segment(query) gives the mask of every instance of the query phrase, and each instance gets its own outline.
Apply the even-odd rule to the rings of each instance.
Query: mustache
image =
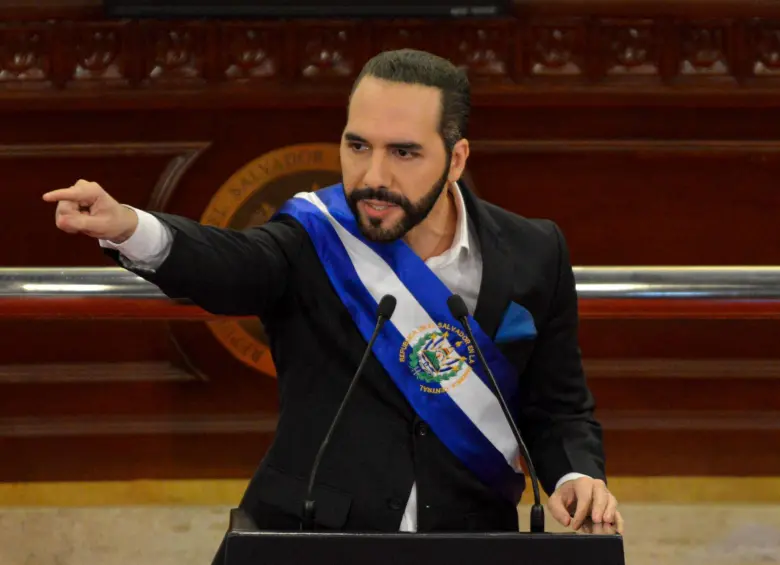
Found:
[[[362,200],[371,200],[382,201],[402,207],[406,207],[411,204],[405,197],[391,192],[383,188],[379,188],[365,187],[367,188],[354,189],[350,196],[351,200],[356,203]]]

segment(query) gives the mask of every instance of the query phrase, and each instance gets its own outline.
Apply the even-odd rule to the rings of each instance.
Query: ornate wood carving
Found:
[[[128,55],[130,47],[127,43],[129,39],[127,32],[128,23],[100,22],[85,22],[78,25],[69,25],[63,30],[67,36],[68,48],[65,52],[67,73],[64,77],[65,85],[69,88],[110,86],[115,88],[126,87],[132,80],[134,62]]]
[[[661,21],[646,19],[632,21],[609,19],[599,22],[597,40],[599,47],[600,58],[593,60],[592,64],[598,66],[598,75],[606,75],[606,81],[634,80],[639,79],[661,81],[661,60],[663,35]]]
[[[264,24],[244,23],[227,23],[220,30],[222,43],[224,47],[223,52],[219,53],[222,59],[219,66],[222,72],[220,78],[240,83],[258,80],[266,80],[274,77],[278,77],[284,60],[284,39],[282,25],[277,23]]]
[[[765,20],[756,17],[748,23],[747,28],[748,43],[745,50],[747,54],[748,71],[751,76],[764,79],[780,77],[780,20]]]
[[[207,39],[207,26],[198,24],[190,24],[175,26],[165,23],[152,22],[140,26],[142,49],[134,52],[143,56],[142,65],[143,73],[142,83],[152,85],[168,85],[185,86],[202,84],[206,81]]]
[[[524,74],[532,79],[539,77],[547,77],[551,79],[583,78],[586,72],[585,52],[587,41],[584,21],[576,18],[569,21],[538,23],[532,26],[528,33],[530,37],[529,60],[528,68],[524,70]]]
[[[705,76],[724,79],[730,82],[734,81],[734,65],[732,61],[734,51],[732,46],[733,26],[730,22],[693,22],[688,22],[682,27],[679,39],[681,47],[678,66],[679,78],[686,81],[689,77]]]
[[[0,29],[0,86],[3,90],[23,88],[44,88],[52,85],[52,68],[56,47],[53,40],[53,25],[46,23],[35,23],[22,26],[5,26]]]
[[[647,15],[622,15],[615,5],[612,15],[588,16],[586,8],[570,5],[554,14],[538,11],[527,16],[481,21],[292,21],[288,22],[180,21],[126,21],[76,20],[6,21],[0,31],[0,99],[18,100],[18,89],[40,91],[44,97],[63,97],[98,89],[102,94],[91,103],[106,105],[122,100],[129,87],[143,97],[186,89],[206,94],[218,91],[221,96],[254,94],[254,102],[242,97],[242,104],[263,105],[269,96],[279,96],[280,89],[319,83],[343,93],[366,60],[383,49],[407,47],[426,49],[448,57],[467,70],[474,79],[476,96],[499,96],[511,103],[523,92],[552,89],[575,83],[589,90],[615,94],[658,92],[658,88],[680,95],[705,88],[762,90],[780,88],[780,21],[769,17],[718,17],[718,8],[706,20],[691,14],[660,16],[647,9]],[[311,100],[311,92],[303,90],[282,97],[286,105]]]
[[[293,39],[296,55],[296,62],[295,77],[308,80],[315,79],[326,80],[353,77],[359,69],[360,59],[362,52],[360,41],[364,38],[361,34],[357,25],[353,23],[347,24],[337,22],[329,24],[316,24],[306,25],[299,30],[300,36]]]
[[[508,83],[516,76],[515,63],[515,48],[517,44],[517,29],[507,22],[498,22],[491,25],[465,24],[458,27],[452,35],[452,44],[448,54],[454,62],[467,70],[470,76],[475,83],[486,81]]]

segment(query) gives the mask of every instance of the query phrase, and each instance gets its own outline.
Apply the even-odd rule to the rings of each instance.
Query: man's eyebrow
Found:
[[[409,141],[397,141],[388,143],[387,146],[393,149],[398,149],[408,151],[420,151],[424,148],[420,143]],[[369,142],[364,138],[354,133],[348,132],[344,134],[344,138],[348,141],[367,144]]]
[[[388,147],[395,149],[399,149],[407,151],[421,151],[423,148],[421,144],[415,142],[405,141],[398,142],[393,142],[388,144]]]
[[[356,134],[349,132],[344,133],[344,138],[348,141],[363,143],[369,143],[364,138]]]

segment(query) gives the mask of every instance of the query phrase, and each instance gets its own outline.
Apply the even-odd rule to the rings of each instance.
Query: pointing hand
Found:
[[[108,240],[114,243],[121,243],[130,237],[137,228],[138,218],[134,210],[117,202],[97,183],[80,180],[71,187],[52,191],[42,195],[45,202],[57,202],[55,217],[56,224],[59,229],[72,234],[81,233],[94,238]]]

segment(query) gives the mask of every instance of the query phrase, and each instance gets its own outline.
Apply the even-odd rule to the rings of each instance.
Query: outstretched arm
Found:
[[[101,187],[95,183],[80,181],[72,187],[47,193],[43,200],[58,203],[56,218],[57,226],[68,233],[81,233],[98,239],[108,255],[130,270],[156,285],[169,297],[189,299],[210,312],[227,315],[261,315],[281,297],[287,285],[292,262],[304,243],[306,235],[302,227],[288,219],[241,231],[205,226],[186,218],[164,214],[149,214],[118,203]]]

